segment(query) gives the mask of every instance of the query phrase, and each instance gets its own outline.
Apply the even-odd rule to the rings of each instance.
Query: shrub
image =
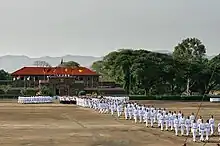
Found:
[[[179,95],[133,95],[129,96],[130,98],[130,100],[169,100],[184,101],[201,101],[203,98],[203,101],[208,101],[210,100],[210,96],[206,95],[205,96],[201,95],[184,96]]]

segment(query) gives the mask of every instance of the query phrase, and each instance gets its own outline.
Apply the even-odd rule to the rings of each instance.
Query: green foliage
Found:
[[[12,79],[10,74],[3,70],[0,70],[0,80],[11,80]]]
[[[50,88],[46,86],[42,86],[40,89],[40,95],[45,96],[53,96],[52,88],[51,90]]]
[[[195,93],[202,94],[200,95],[207,94],[220,85],[220,54],[210,60],[205,58],[206,54],[206,48],[199,39],[195,38],[187,38],[175,47],[173,54],[165,54],[157,53],[145,50],[137,50],[121,49],[117,51],[112,52],[105,56],[102,61],[93,62],[92,69],[103,76],[103,79],[112,80],[124,87],[128,95],[129,94],[161,95],[167,94],[172,95],[176,94],[180,95],[184,93],[190,94]]]
[[[172,95],[147,95],[149,96],[143,95],[133,95],[129,97],[131,101],[132,100],[168,100],[183,101],[201,101],[203,98],[203,101],[209,101],[210,99],[210,97],[206,95],[206,96],[198,95],[194,96],[193,95],[191,96]]]
[[[74,61],[70,61],[66,62],[63,62],[58,66],[63,67],[71,68],[78,67],[80,66],[80,64]]]

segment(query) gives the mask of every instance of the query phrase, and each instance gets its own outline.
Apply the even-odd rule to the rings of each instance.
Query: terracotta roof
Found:
[[[98,75],[97,73],[85,67],[72,68],[56,67],[24,67],[16,71],[11,74],[13,76],[26,76],[43,75],[48,75],[46,76],[53,75]]]

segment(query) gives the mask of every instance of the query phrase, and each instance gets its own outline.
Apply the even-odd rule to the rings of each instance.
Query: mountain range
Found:
[[[64,60],[62,61],[75,61],[79,63],[81,65],[86,67],[90,67],[92,64],[94,62],[102,59],[103,57],[84,56],[74,55],[67,55],[59,57],[53,57],[47,56],[36,58],[32,58],[27,56],[21,55],[7,55],[3,56],[0,56],[0,69],[3,69],[8,72],[11,73],[22,67],[27,66],[35,66],[33,65],[35,61],[45,61],[49,63],[50,65],[55,66],[59,65],[62,59]],[[172,52],[165,50],[159,50],[154,52],[162,53],[171,54]],[[214,56],[208,56],[208,58],[212,58]]]

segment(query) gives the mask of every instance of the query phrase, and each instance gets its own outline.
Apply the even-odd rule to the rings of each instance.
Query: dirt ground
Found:
[[[109,115],[100,114],[90,109],[79,108],[74,105],[49,104],[25,105],[18,104],[15,102],[9,101],[0,102],[0,145],[3,146],[180,146],[184,143],[185,137],[177,137],[171,132],[162,132],[157,128],[147,128],[142,124],[135,124],[131,121],[126,121],[122,119],[118,119]],[[158,107],[164,107],[173,110],[183,110],[185,114],[197,111],[198,103],[181,102],[149,101],[145,101],[146,104],[152,104]],[[220,122],[220,104],[212,103],[204,103],[200,112],[200,115],[204,116],[205,120],[211,114],[215,115],[216,120]],[[214,146],[218,139],[218,137],[212,137],[210,143],[206,144],[206,146]],[[200,146],[205,145],[202,143],[193,143],[190,137],[187,145],[192,146]]]

